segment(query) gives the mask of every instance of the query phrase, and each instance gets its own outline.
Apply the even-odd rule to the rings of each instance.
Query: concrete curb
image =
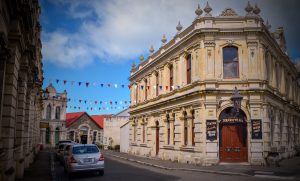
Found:
[[[197,169],[179,168],[172,168],[159,165],[149,163],[141,161],[140,161],[133,159],[120,156],[108,153],[104,153],[107,155],[109,155],[118,158],[141,164],[158,168],[168,170],[174,170],[189,171],[196,172],[209,173],[216,174],[227,175],[244,176],[252,176],[252,175],[241,173],[232,172],[216,171],[209,170]]]
[[[54,167],[55,164],[54,159],[54,155],[52,151],[49,152],[50,156],[50,166],[52,181],[56,181],[56,177],[55,166]]]

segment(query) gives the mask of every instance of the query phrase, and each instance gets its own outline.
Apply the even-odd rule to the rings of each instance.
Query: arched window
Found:
[[[49,104],[46,109],[46,119],[51,119],[51,105]]]
[[[174,90],[173,89],[173,65],[170,65],[169,72],[170,70],[170,76],[169,76],[170,78],[169,82],[170,80],[170,86],[169,84],[170,88],[170,91]]]
[[[58,105],[56,108],[55,119],[60,119],[60,107]]]
[[[223,48],[223,72],[224,78],[238,78],[239,76],[239,70],[238,53],[238,49],[237,47],[229,46]]]
[[[186,68],[187,80],[187,84],[190,84],[191,82],[191,55],[190,53],[187,57],[187,64]]]

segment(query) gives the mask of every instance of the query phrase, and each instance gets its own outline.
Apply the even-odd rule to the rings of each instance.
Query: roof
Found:
[[[129,108],[125,109],[113,115],[112,117],[129,117],[130,116],[129,113]]]
[[[66,126],[68,127],[74,122],[80,118],[81,116],[85,114],[85,112],[74,112],[72,113],[66,113]]]
[[[104,118],[111,117],[111,115],[93,115],[91,116],[85,112],[74,112],[72,113],[67,113],[66,116],[66,126],[68,127],[75,122],[81,117],[85,114],[89,117],[91,118],[91,120],[95,122],[99,127],[103,129],[104,127]]]
[[[104,118],[108,118],[112,116],[113,115],[108,114],[110,115],[92,115],[91,118],[102,128],[104,128]]]

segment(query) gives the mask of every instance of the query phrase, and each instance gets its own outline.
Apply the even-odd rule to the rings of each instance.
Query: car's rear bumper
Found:
[[[69,165],[68,172],[73,172],[88,171],[95,171],[104,170],[104,161],[100,161],[95,164],[92,164],[84,165],[76,163],[71,163],[73,164]]]

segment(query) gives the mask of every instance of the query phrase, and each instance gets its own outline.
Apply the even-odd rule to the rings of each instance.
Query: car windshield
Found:
[[[94,153],[98,153],[99,151],[97,147],[95,146],[76,146],[78,147],[73,147],[73,154],[83,154]]]
[[[59,149],[63,149],[64,145],[62,143],[60,146],[59,144]]]

